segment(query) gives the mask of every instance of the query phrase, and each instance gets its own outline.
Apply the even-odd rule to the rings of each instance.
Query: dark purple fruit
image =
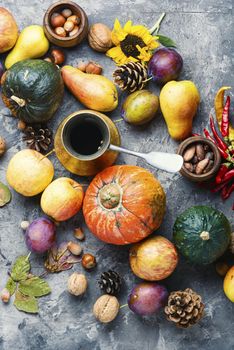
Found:
[[[1,63],[0,61],[0,81],[4,71],[3,66]],[[0,85],[1,85],[1,84],[0,83]]]
[[[155,82],[160,84],[165,83],[169,81],[177,79],[181,71],[183,64],[183,60],[180,54],[176,50],[169,48],[158,48],[153,55],[150,60],[148,66],[148,73],[149,77],[152,77]]]
[[[27,246],[30,251],[38,253],[43,253],[50,249],[53,245],[55,242],[55,230],[56,228],[54,223],[50,220],[46,218],[39,218],[35,220],[28,226],[25,236]]]
[[[133,312],[142,316],[150,315],[158,311],[166,304],[168,296],[168,291],[164,286],[154,282],[144,282],[137,285],[132,289],[131,293],[128,298],[128,306]]]

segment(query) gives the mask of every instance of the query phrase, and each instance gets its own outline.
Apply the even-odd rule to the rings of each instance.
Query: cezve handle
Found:
[[[162,170],[173,173],[180,171],[182,167],[183,163],[183,157],[179,155],[175,154],[168,153],[162,152],[157,152],[141,153],[133,151],[117,146],[110,144],[109,149],[114,151],[126,153],[135,156],[145,159],[148,164]]]

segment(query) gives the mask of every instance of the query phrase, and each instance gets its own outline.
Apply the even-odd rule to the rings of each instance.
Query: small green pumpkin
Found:
[[[58,67],[52,63],[38,59],[26,59],[15,64],[8,70],[3,78],[2,89],[2,98],[6,106],[11,110],[12,114],[27,123],[42,123],[50,120],[58,108],[62,100],[64,89],[63,81]]]
[[[173,237],[175,244],[182,255],[189,259],[191,262],[199,264],[209,264],[213,262],[223,255],[227,248],[230,242],[231,233],[231,229],[229,221],[223,213],[209,206],[194,206],[181,213],[177,218],[173,228]]]

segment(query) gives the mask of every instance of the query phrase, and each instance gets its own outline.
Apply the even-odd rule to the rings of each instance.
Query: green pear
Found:
[[[141,125],[146,123],[153,119],[158,109],[159,105],[159,101],[158,97],[147,90],[139,90],[134,92],[127,97],[122,106],[121,115],[128,123],[136,125]]]
[[[186,81],[171,81],[164,85],[162,89],[159,97],[161,110],[167,125],[169,134],[173,139],[178,140],[182,140],[190,136],[192,131],[192,125],[193,119],[197,111],[198,106],[200,101],[200,96],[197,88],[192,81],[184,80]]]

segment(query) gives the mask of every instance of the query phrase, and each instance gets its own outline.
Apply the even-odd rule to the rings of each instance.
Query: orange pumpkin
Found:
[[[83,211],[86,223],[91,232],[97,237],[105,242],[120,245],[138,242],[150,234],[161,225],[165,211],[165,207],[166,197],[163,189],[159,181],[148,171],[140,167],[125,165],[118,165],[107,168],[95,176],[88,188],[86,192],[83,207]]]

